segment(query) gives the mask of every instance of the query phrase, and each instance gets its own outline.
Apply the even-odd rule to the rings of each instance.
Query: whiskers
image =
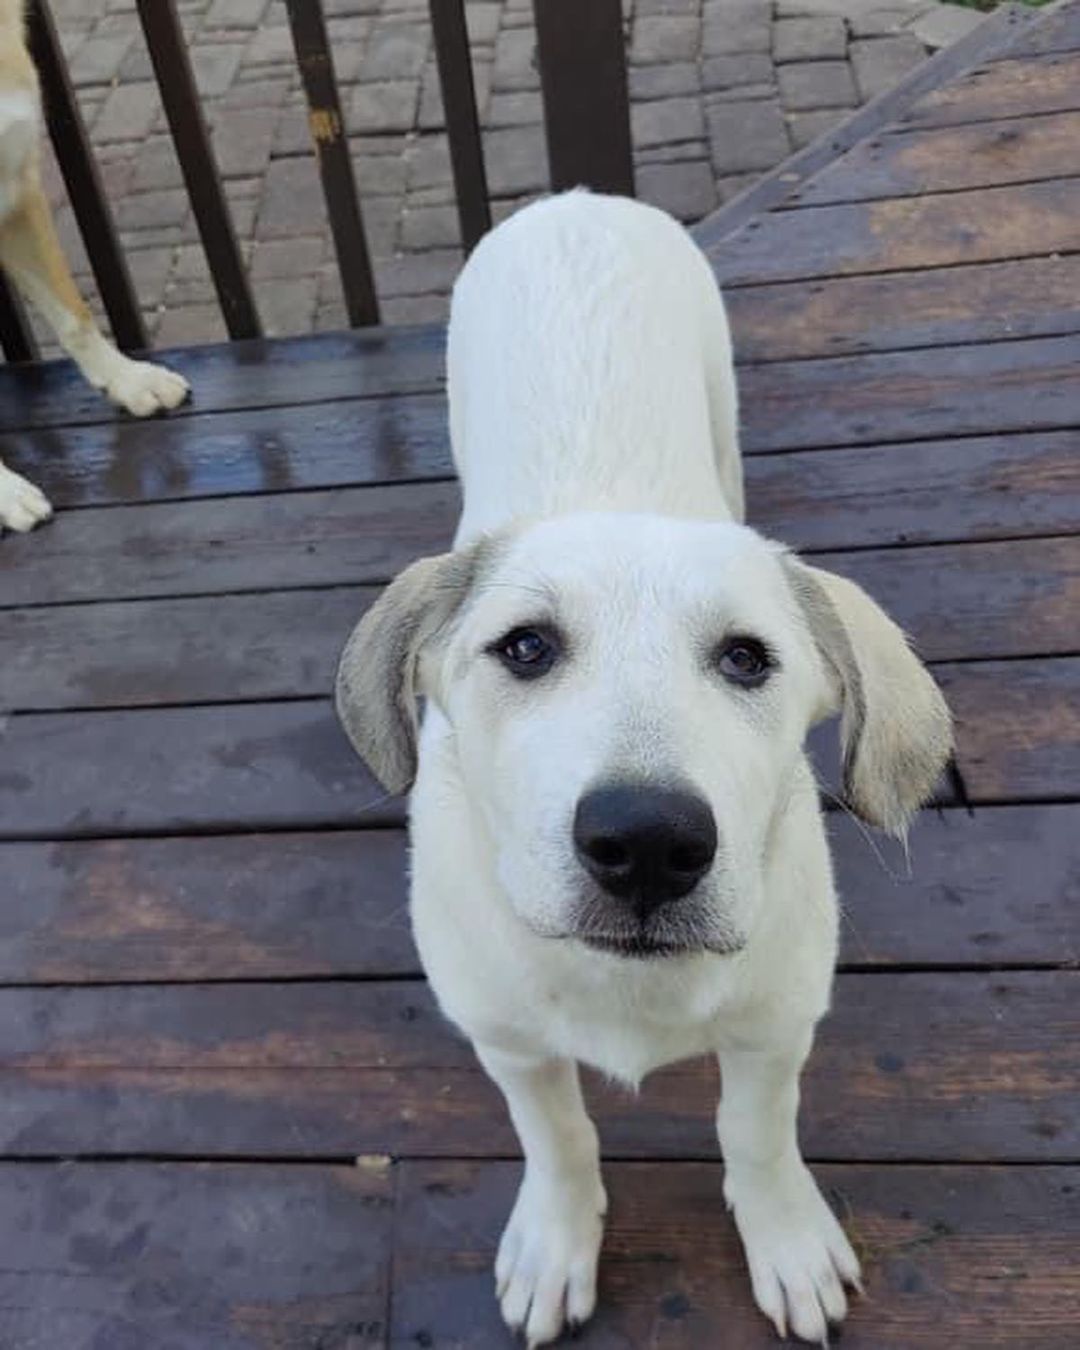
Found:
[[[815,774],[815,784],[820,794],[835,804],[855,825],[867,846],[883,871],[893,882],[900,883],[910,882],[913,878],[909,844],[906,834],[898,842],[903,852],[905,869],[903,875],[894,872],[870,830],[851,808],[845,800],[825,786]]]

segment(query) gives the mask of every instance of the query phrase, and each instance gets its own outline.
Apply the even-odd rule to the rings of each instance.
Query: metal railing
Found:
[[[532,0],[551,185],[556,190],[578,185],[630,195],[634,194],[622,0]],[[258,338],[262,329],[203,112],[175,0],[136,0],[137,10],[226,330],[232,339]],[[67,69],[48,0],[28,0],[28,29],[31,51],[38,69],[50,137],[114,337],[121,349],[146,349],[150,342]],[[317,158],[348,319],[353,327],[379,323],[380,314],[369,248],[321,0],[286,0],[289,24],[307,102],[313,152]],[[463,247],[468,253],[492,224],[464,0],[428,0]],[[0,345],[9,362],[36,359],[37,345],[18,299],[0,275]]]

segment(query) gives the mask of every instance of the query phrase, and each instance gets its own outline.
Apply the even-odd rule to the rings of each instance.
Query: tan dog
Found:
[[[58,241],[40,175],[41,103],[37,76],[25,41],[23,0],[0,0],[0,263],[24,297],[37,308],[88,381],[133,415],[144,416],[181,404],[190,390],[184,378],[158,365],[130,360],[102,335],[76,287]],[[0,526],[26,532],[51,515],[51,506],[42,491],[0,464]]]

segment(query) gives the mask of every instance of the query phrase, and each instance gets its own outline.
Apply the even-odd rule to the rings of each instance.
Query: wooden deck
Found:
[[[434,1011],[410,944],[404,907],[402,803],[384,799],[346,746],[326,697],[337,652],[360,607],[410,558],[447,543],[455,514],[440,387],[442,334],[415,329],[189,351],[176,356],[197,394],[189,410],[150,425],[114,419],[62,366],[0,378],[2,453],[66,508],[38,535],[0,540],[0,1339],[3,1350],[349,1350],[361,1347],[503,1346],[488,1270],[516,1179],[515,1144],[496,1094]],[[750,508],[755,524],[866,584],[913,633],[953,704],[973,816],[951,804],[924,814],[913,834],[911,878],[895,848],[878,857],[843,819],[832,830],[847,918],[837,995],[804,1084],[803,1141],[863,1253],[870,1298],[854,1310],[843,1345],[871,1350],[1076,1349],[1080,1332],[1080,6],[1022,27],[1013,47],[929,91],[913,107],[734,232],[722,217],[702,230],[729,296],[740,356]],[[712,1125],[714,1068],[692,1063],[656,1075],[637,1102],[592,1083],[614,1205],[590,1346],[705,1350],[768,1346],[724,1207]]]

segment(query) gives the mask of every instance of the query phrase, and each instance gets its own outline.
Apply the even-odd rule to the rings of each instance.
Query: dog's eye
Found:
[[[752,688],[761,685],[768,677],[774,663],[766,646],[756,639],[747,637],[733,637],[726,640],[717,651],[715,661],[720,672],[729,682]]]
[[[559,654],[558,642],[553,635],[535,628],[519,628],[512,631],[497,641],[490,649],[510,672],[520,678],[535,678],[547,673],[553,665]]]

